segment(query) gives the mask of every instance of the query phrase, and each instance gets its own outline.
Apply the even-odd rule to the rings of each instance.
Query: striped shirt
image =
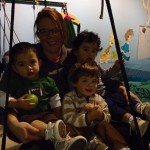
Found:
[[[90,97],[88,101],[87,103],[87,101],[85,97],[78,96],[75,90],[73,90],[65,95],[63,102],[63,108],[62,106],[63,114],[63,118],[65,122],[70,124],[76,127],[84,127],[88,126],[86,122],[86,117],[85,117],[87,112],[83,111],[84,106],[88,103],[93,103],[94,104],[99,105],[104,115],[104,117],[103,121],[105,121],[109,122],[111,118],[108,107],[107,103],[105,101],[100,95],[96,94]]]

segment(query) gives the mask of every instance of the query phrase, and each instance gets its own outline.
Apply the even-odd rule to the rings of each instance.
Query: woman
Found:
[[[39,39],[39,43],[34,45],[39,55],[42,60],[42,64],[40,74],[43,76],[48,76],[52,77],[55,81],[58,87],[60,94],[62,98],[65,92],[64,86],[65,88],[65,84],[63,81],[61,77],[61,71],[63,67],[63,64],[68,53],[68,50],[64,47],[63,43],[65,42],[66,36],[66,32],[63,19],[61,15],[56,9],[52,8],[43,8],[38,14],[34,24],[36,37],[37,36]],[[21,140],[21,142],[27,143],[28,142],[40,140],[34,134],[34,133],[39,131],[37,129],[32,127],[29,123],[19,122],[17,118],[13,116],[8,115],[8,126],[11,131],[18,131],[15,136]],[[15,100],[10,97],[9,99],[8,106],[11,108],[15,108],[30,109],[31,107],[25,100],[18,104]],[[7,72],[6,70],[5,74],[2,79],[0,84],[6,84],[7,82]],[[44,145],[45,140],[41,141],[41,145],[37,146],[38,142],[36,143],[37,149],[41,149],[38,147],[43,147]],[[29,144],[22,147],[24,147],[29,150],[30,145],[34,146],[32,145],[34,144]],[[72,132],[70,132],[70,136],[76,136],[76,133]],[[11,76],[12,79],[16,78],[16,76],[14,72]],[[17,139],[11,138],[12,134],[8,133],[9,137],[14,140],[18,140]],[[16,121],[18,125],[14,125],[14,121]],[[69,131],[72,129],[68,126],[68,131]],[[75,145],[76,144],[81,143],[76,143],[73,141]],[[5,106],[4,103],[3,106]],[[11,55],[10,58],[11,60]]]

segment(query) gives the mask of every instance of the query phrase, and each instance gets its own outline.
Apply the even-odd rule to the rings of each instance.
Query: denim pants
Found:
[[[105,100],[108,105],[112,120],[119,121],[121,121],[124,114],[128,112],[132,114],[132,110],[129,104],[127,104],[125,99],[122,94],[118,92],[119,93],[115,92],[117,93],[110,93],[106,92],[105,96]],[[132,99],[131,101],[131,105],[134,107],[138,102],[136,100]]]

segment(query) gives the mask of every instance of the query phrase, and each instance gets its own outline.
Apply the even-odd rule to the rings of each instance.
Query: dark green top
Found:
[[[57,94],[58,94],[58,89],[56,85],[54,80],[52,78],[48,77],[43,77],[37,80],[29,80],[22,78],[18,76],[18,78],[11,78],[10,85],[10,95],[16,99],[26,94],[30,93],[30,91],[34,92],[38,97],[38,104],[36,108],[29,110],[25,111],[27,110],[18,109],[19,113],[19,114],[23,115],[24,114],[36,114],[41,112],[45,112],[46,111],[51,112],[52,110],[50,106],[50,98]],[[6,92],[6,84],[0,84],[0,90]]]

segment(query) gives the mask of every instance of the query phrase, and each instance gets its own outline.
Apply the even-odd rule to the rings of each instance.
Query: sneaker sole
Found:
[[[67,135],[66,128],[66,127],[63,121],[62,120],[58,120],[57,122],[56,120],[55,127],[55,135],[56,139],[60,141],[64,141]]]

